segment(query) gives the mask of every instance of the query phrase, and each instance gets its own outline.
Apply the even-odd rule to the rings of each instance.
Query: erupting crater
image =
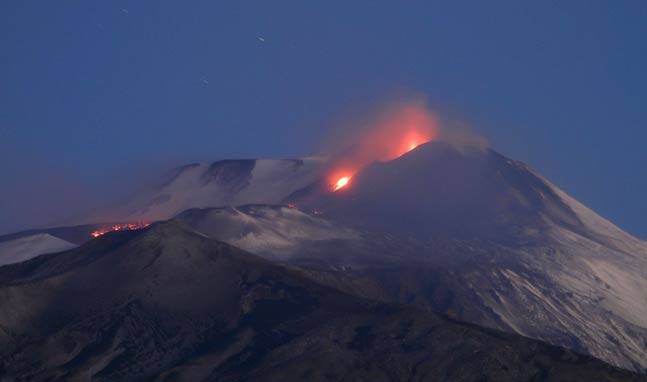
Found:
[[[358,171],[376,161],[390,161],[402,156],[422,145],[439,137],[439,127],[435,116],[422,105],[414,102],[395,106],[379,114],[376,118],[364,123],[360,123],[357,132],[352,132],[342,141],[344,147],[338,151],[341,155],[335,159],[327,179],[331,192],[349,188],[353,177]]]

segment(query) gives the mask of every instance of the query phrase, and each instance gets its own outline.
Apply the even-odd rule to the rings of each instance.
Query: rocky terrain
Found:
[[[345,188],[333,193],[323,174],[328,165],[321,159],[274,161],[222,161],[209,165],[192,165],[179,168],[157,189],[130,204],[127,214],[114,218],[125,223],[131,216],[157,218],[168,217],[179,211],[175,219],[192,231],[262,257],[312,281],[359,299],[401,304],[479,326],[533,338],[596,357],[629,370],[644,372],[647,366],[647,243],[626,233],[580,203],[526,165],[510,159],[490,149],[458,148],[440,141],[422,145],[395,160],[374,163],[356,173]],[[74,251],[79,257],[95,244],[89,233],[106,223],[24,232],[0,238],[0,248],[39,234],[86,246]],[[48,247],[30,251],[28,256],[0,253],[8,262],[21,261],[41,254],[66,248]],[[120,272],[102,276],[98,270],[95,276],[109,286],[119,282]],[[51,298],[39,289],[28,290],[24,296]],[[27,317],[11,311],[4,314],[19,322]],[[32,269],[41,257],[25,263]],[[24,269],[18,264],[5,269]]]
[[[22,263],[0,267],[0,379],[5,380],[86,380],[233,381],[252,380],[275,381],[298,380],[400,380],[509,381],[536,380],[579,381],[583,380],[612,381],[646,380],[642,377],[611,367],[593,358],[517,336],[463,324],[435,314],[408,307],[371,302],[314,283],[298,271],[287,269],[192,231],[179,222],[159,223],[141,231],[113,232],[70,251],[38,257]]]
[[[375,164],[355,175],[349,188],[333,193],[322,182],[315,182],[285,199],[308,215],[280,206],[251,206],[234,209],[193,210],[177,216],[196,230],[272,259],[283,261],[308,270],[313,277],[334,287],[365,297],[410,304],[447,314],[458,319],[543,340],[593,355],[617,365],[635,370],[647,368],[647,293],[647,244],[629,235],[581,204],[523,164],[506,158],[491,150],[462,151],[441,143],[426,144],[397,160]],[[271,216],[272,229],[262,229],[265,216]],[[273,242],[264,242],[272,232]],[[320,231],[309,231],[313,223]],[[297,237],[294,232],[309,232]],[[245,221],[245,227],[233,221]]]

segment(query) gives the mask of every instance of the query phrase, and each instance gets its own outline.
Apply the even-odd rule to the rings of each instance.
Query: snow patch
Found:
[[[0,242],[0,266],[25,261],[40,255],[68,250],[76,247],[76,245],[63,240],[46,233],[37,234],[3,242]]]
[[[203,163],[186,168],[169,183],[139,198],[130,208],[131,211],[124,220],[159,220],[171,218],[181,212],[193,208],[223,207],[250,204],[277,204],[294,192],[307,186],[317,180],[325,163],[325,159],[316,157],[311,158],[276,160],[228,161],[211,164]],[[221,169],[223,173],[216,173]]]

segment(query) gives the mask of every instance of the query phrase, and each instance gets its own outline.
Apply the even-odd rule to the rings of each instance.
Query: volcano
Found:
[[[326,226],[352,232],[354,236],[305,241],[290,241],[291,255],[271,244],[245,248],[274,260],[278,259],[305,269],[315,278],[334,287],[369,298],[414,305],[447,314],[458,319],[543,340],[590,354],[622,367],[637,370],[647,368],[647,294],[647,244],[631,236],[578,202],[523,163],[507,158],[491,149],[461,148],[442,142],[430,142],[394,160],[375,163],[358,172],[348,187],[332,193],[325,177],[285,197],[284,201],[325,222]],[[234,223],[208,224],[210,212],[195,210],[191,216],[180,214],[180,219],[207,235],[245,247],[239,238],[250,237],[247,229],[227,231]],[[266,232],[286,238],[290,233],[279,231],[300,226],[299,220],[283,216]],[[257,222],[257,217],[247,216],[248,222]],[[256,237],[264,236],[257,230]]]
[[[108,223],[25,232],[3,238],[13,240],[40,232],[83,246],[73,251],[37,257],[26,262],[0,268],[6,278],[6,292],[37,296],[38,288],[53,289],[58,282],[79,287],[56,296],[44,295],[27,314],[58,305],[46,301],[63,301],[99,278],[106,285],[122,286],[120,272],[134,272],[120,262],[108,278],[101,278],[99,268],[88,276],[97,255],[106,269],[122,257],[103,254],[117,252],[122,238],[148,244],[129,246],[127,260],[144,273],[149,263],[140,264],[134,253],[163,253],[163,247],[181,237],[191,237],[190,242],[216,243],[244,257],[275,267],[348,300],[371,301],[379,306],[406,306],[419,314],[445,317],[492,330],[528,337],[595,357],[619,367],[640,372],[647,368],[647,243],[629,235],[570,196],[528,166],[488,148],[457,145],[438,140],[418,145],[394,159],[374,162],[359,169],[337,191],[331,185],[331,175],[336,175],[335,161],[323,159],[261,160],[231,160],[180,167],[164,182],[130,203],[112,221],[152,221],[173,217],[173,223],[133,232],[115,232],[93,240],[90,234]],[[152,278],[128,290],[138,302],[149,293],[180,293],[188,301],[193,294],[208,294],[207,290],[237,289],[243,284],[208,284],[225,275],[216,271],[204,290]],[[174,263],[184,283],[191,284],[207,278],[208,262],[185,271],[183,262],[204,254],[204,246],[174,246]],[[87,295],[80,304],[88,304],[98,316],[64,310],[61,317],[81,317],[100,326],[113,317],[109,307],[93,305],[95,299],[124,305],[128,299],[107,294]],[[184,356],[164,355],[165,366],[151,367],[141,375],[156,375],[171,364],[190,362],[192,351],[211,358],[200,350],[188,350]],[[63,362],[47,368],[46,376],[58,369],[68,374],[67,362],[80,363],[73,351]],[[194,307],[204,304],[207,311],[229,311],[224,305],[212,305],[201,297]],[[83,280],[77,284],[59,281],[71,271]],[[41,337],[29,339],[32,351],[45,346]],[[19,366],[10,373],[35,373],[29,366]],[[21,350],[25,362],[40,363],[44,360],[29,357]],[[205,333],[191,332],[187,338],[205,338]],[[23,333],[12,320],[9,332]],[[20,289],[46,279],[37,289]],[[154,321],[157,313],[137,311]],[[66,333],[62,324],[55,331],[41,333]],[[141,256],[154,264],[154,254]],[[102,358],[110,364],[117,353]],[[115,376],[109,367],[101,376]],[[113,249],[99,249],[108,244],[117,246]],[[192,341],[197,348],[208,345]],[[73,336],[90,336],[87,331]],[[28,330],[41,330],[39,324]],[[223,325],[234,325],[226,318]]]

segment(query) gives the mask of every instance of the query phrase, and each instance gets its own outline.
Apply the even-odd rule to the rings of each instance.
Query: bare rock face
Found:
[[[0,378],[4,380],[135,380],[186,381],[207,380],[228,381],[252,380],[273,381],[300,380],[452,380],[461,381],[582,380],[615,381],[646,379],[607,365],[595,359],[521,337],[458,323],[431,313],[405,307],[373,302],[345,294],[310,281],[302,272],[277,266],[229,245],[209,239],[175,222],[166,222],[141,231],[111,233],[71,251],[45,256],[0,268]]]

